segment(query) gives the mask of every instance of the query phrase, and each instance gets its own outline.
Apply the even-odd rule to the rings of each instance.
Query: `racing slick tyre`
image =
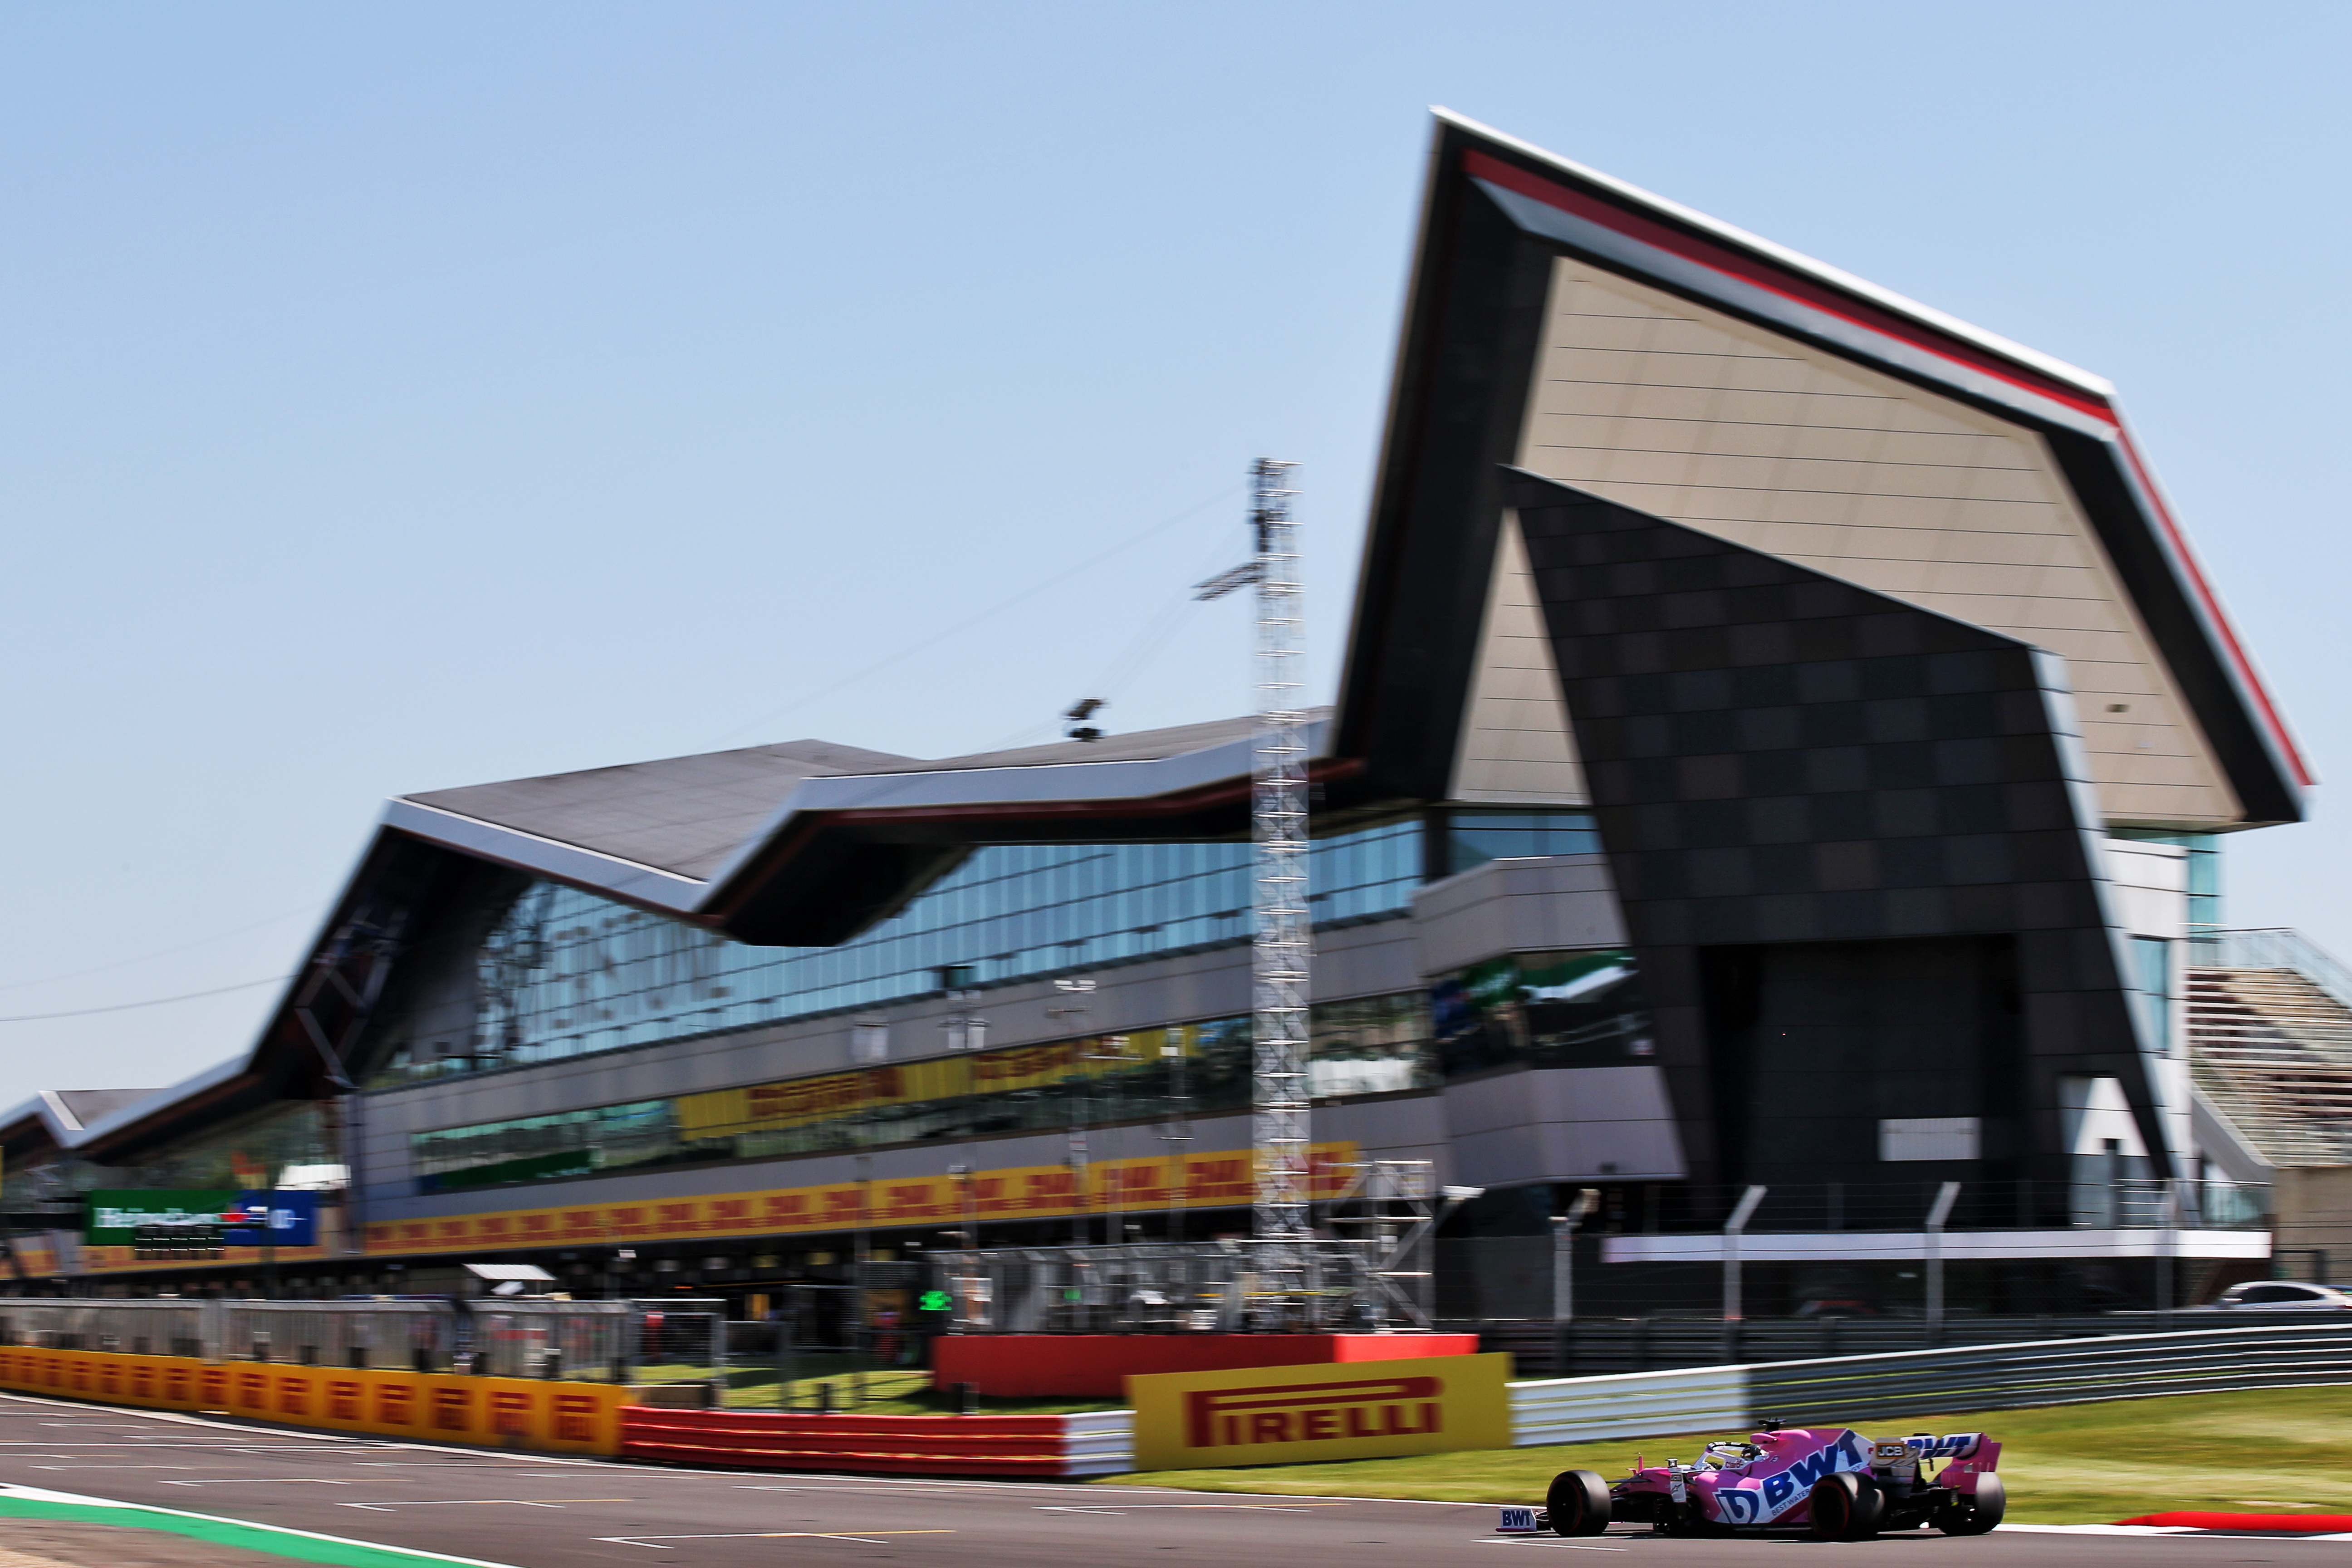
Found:
[[[1811,1533],[1816,1539],[1853,1541],[1867,1539],[1876,1534],[1885,1515],[1885,1495],[1871,1479],[1853,1472],[1843,1472],[1822,1479],[1808,1494]]]
[[[1597,1535],[1605,1532],[1612,1520],[1612,1500],[1608,1482],[1599,1473],[1587,1470],[1571,1470],[1556,1474],[1547,1492],[1547,1507],[1551,1529],[1560,1536]]]
[[[1998,1474],[1982,1474],[1978,1477],[1972,1506],[1948,1508],[1940,1511],[1937,1521],[1937,1526],[1947,1535],[1976,1535],[1989,1532],[2000,1523],[2005,1511],[2005,1489]]]

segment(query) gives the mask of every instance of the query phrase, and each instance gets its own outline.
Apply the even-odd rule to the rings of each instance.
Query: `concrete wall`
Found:
[[[2352,1166],[2281,1168],[2275,1173],[2273,1194],[2277,1215],[2273,1252],[2282,1273],[2291,1270],[2296,1278],[2320,1278],[2338,1287],[2352,1285]],[[2289,1258],[2286,1254],[2316,1249],[2326,1255],[2324,1260],[2306,1257]],[[2324,1270],[2315,1270],[2311,1266],[2324,1261]]]

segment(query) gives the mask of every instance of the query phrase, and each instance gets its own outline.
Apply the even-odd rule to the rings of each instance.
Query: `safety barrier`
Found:
[[[1696,1431],[1739,1426],[1748,1421],[1750,1367],[1727,1366],[1511,1384],[1514,1445],[1526,1446]]]
[[[2352,1323],[2148,1334],[2085,1342],[2035,1342],[1750,1366],[1750,1401],[1757,1412],[1801,1424],[1833,1413],[1853,1419],[1889,1418],[1956,1410],[1997,1409],[2161,1395],[2352,1383]]]
[[[687,1411],[632,1406],[623,1410],[621,1452],[625,1457],[674,1464],[768,1469],[1056,1478],[1117,1473],[1132,1468],[1132,1415],[1125,1410],[1073,1415],[897,1416],[724,1411]]]
[[[1897,1352],[1515,1384],[1511,1389],[1516,1445],[1522,1446],[1744,1427],[1769,1416],[1797,1424],[1853,1421],[2180,1394],[2352,1384],[2352,1322],[2200,1331]]]
[[[0,1346],[0,1388],[152,1408],[219,1413],[293,1426],[448,1442],[627,1457],[701,1467],[1072,1478],[1132,1469],[1132,1414],[1125,1409],[1058,1415],[913,1416],[659,1409],[628,1405],[620,1384],[200,1359],[49,1347]],[[1769,1416],[1803,1426],[2166,1394],[2352,1384],[2352,1322],[2245,1327],[1830,1358],[1512,1384],[1513,1443],[1521,1446],[1746,1428]]]
[[[1566,1327],[1549,1321],[1488,1321],[1479,1324],[1479,1349],[1511,1353],[1523,1378],[1574,1377],[1956,1348],[1997,1346],[2027,1342],[2097,1338],[2246,1326],[2248,1313],[2227,1317],[2212,1311],[2054,1314],[1949,1317],[1937,1326],[1922,1318],[1822,1318],[1801,1321],[1748,1320],[1732,1333],[1719,1318],[1656,1316],[1636,1319],[1579,1318]],[[2289,1312],[2263,1310],[2259,1321],[2264,1329],[2296,1323],[2324,1325],[2340,1319],[2335,1309]]]
[[[298,1426],[457,1443],[604,1455],[619,1451],[625,1389],[614,1384],[255,1363],[208,1363],[198,1358],[12,1346],[0,1348],[0,1389],[150,1408],[215,1413]]]

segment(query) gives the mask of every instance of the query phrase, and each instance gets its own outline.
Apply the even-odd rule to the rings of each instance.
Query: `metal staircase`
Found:
[[[2352,1165],[2352,986],[2341,965],[2290,931],[2219,931],[2194,943],[2195,963],[2187,972],[2187,1026],[2194,1082],[2266,1159],[2280,1166]]]

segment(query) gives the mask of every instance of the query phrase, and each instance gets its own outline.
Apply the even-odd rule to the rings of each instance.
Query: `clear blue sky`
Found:
[[[1432,105],[1440,102],[2116,379],[2165,480],[2322,773],[2349,769],[2345,529],[2333,456],[2344,418],[2347,8],[2318,5],[1650,4],[604,5],[18,5],[0,13],[0,528],[6,820],[0,847],[0,1016],[111,1005],[284,973],[390,794],[811,734],[929,756],[1044,736],[1053,711],[1134,664],[1105,717],[1118,730],[1216,717],[1247,706],[1241,603],[1184,608],[1184,585],[1239,557],[1239,475],[1260,452],[1300,460],[1320,680],[1336,670]],[[270,990],[0,1029],[0,1092],[170,1082],[246,1047]],[[2227,863],[2231,921],[2296,924],[2352,956],[2352,842],[2322,795],[2316,823],[2235,840]],[[842,679],[934,637],[880,675]]]

